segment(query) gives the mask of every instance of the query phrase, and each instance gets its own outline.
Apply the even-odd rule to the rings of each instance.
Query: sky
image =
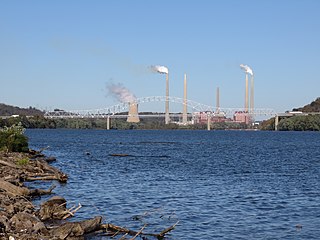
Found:
[[[145,0],[112,0],[104,1],[74,0],[36,1],[0,0],[0,102],[21,107],[35,107],[47,110],[58,108],[68,110],[79,110],[105,108],[119,102],[108,90],[108,85],[117,84],[126,88],[137,97],[165,96],[165,75],[151,72],[149,66],[154,65],[163,65],[169,68],[170,96],[183,97],[183,77],[187,73],[188,89],[188,99],[205,104],[215,106],[216,88],[220,88],[220,104],[222,108],[244,107],[245,89],[245,72],[238,66],[245,63],[253,69],[255,82],[255,108],[271,108],[279,112],[306,105],[320,96],[320,1],[316,0],[186,0],[182,1],[176,0],[149,1]],[[144,106],[145,110],[156,111],[150,106]]]

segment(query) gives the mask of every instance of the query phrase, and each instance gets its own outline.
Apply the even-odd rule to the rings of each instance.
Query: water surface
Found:
[[[146,232],[159,232],[179,220],[178,227],[168,235],[168,239],[319,239],[320,232],[320,134],[313,132],[261,132],[239,131],[136,131],[75,130],[27,130],[31,148],[37,149],[50,146],[44,153],[57,157],[58,161],[52,164],[70,176],[67,184],[58,185],[54,192],[62,195],[68,200],[68,207],[81,203],[83,207],[76,213],[73,221],[86,219],[99,215],[104,216],[104,221],[138,230],[147,222]],[[47,187],[52,183],[31,183],[35,187]],[[105,235],[88,239],[108,239]],[[111,156],[115,154],[123,154],[126,156]]]

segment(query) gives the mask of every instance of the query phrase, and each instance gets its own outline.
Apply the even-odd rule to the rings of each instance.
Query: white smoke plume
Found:
[[[131,102],[131,103],[136,101],[136,96],[127,89],[127,88],[120,84],[110,84],[106,86],[109,91],[109,93],[119,100],[121,102]]]
[[[253,76],[253,71],[248,65],[240,64],[240,68],[244,70],[245,72],[251,74],[249,75]]]
[[[152,66],[150,67],[152,71],[164,74],[168,74],[168,68],[164,66],[155,65],[157,66]]]

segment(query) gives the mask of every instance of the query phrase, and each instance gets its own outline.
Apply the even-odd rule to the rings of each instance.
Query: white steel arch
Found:
[[[45,117],[50,118],[102,118],[121,113],[128,111],[130,102],[123,102],[106,108],[87,110],[58,111],[48,112],[45,113]],[[204,104],[194,101],[190,100],[186,100],[186,106],[194,111],[192,112],[208,112],[208,114],[215,114],[215,107]],[[144,97],[136,99],[135,103],[140,104],[151,102],[165,102],[168,98],[165,96],[151,96],[149,97]],[[219,114],[223,114],[228,115],[233,114],[236,112],[242,112],[246,110],[243,108],[219,108]],[[275,115],[274,109],[256,109],[249,113],[252,115]],[[168,101],[173,103],[184,104],[184,99],[177,97],[169,97]]]

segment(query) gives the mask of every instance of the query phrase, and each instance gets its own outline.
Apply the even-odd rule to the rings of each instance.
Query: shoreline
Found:
[[[68,176],[56,168],[49,165],[50,162],[55,161],[54,157],[47,157],[40,151],[29,150],[29,153],[4,152],[0,150],[0,239],[18,240],[19,239],[35,240],[64,239],[84,239],[85,235],[104,232],[105,236],[126,235],[136,236],[143,235],[160,239],[164,238],[166,234],[175,228],[178,222],[158,233],[147,233],[143,232],[145,226],[136,231],[109,223],[103,224],[101,216],[96,216],[87,220],[76,222],[69,222],[68,219],[72,217],[81,208],[81,204],[75,207],[67,208],[67,201],[61,196],[56,196],[53,191],[56,185],[52,185],[49,189],[30,189],[25,186],[23,182],[44,181],[57,181],[60,183],[67,183]],[[43,195],[53,195],[46,201],[41,203],[38,211],[32,202],[35,197],[40,197]]]

